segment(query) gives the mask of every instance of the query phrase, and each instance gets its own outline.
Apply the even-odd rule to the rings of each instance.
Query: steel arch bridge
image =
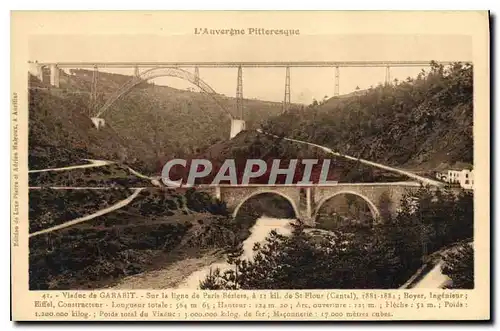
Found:
[[[190,72],[179,68],[171,67],[157,67],[143,71],[135,76],[122,86],[108,98],[104,105],[100,107],[95,117],[99,117],[113,105],[113,103],[126,94],[143,81],[147,81],[159,77],[173,77],[185,80],[198,87],[204,93],[214,100],[218,107],[223,111],[233,120],[234,118],[233,114],[225,108],[219,100],[218,95],[214,89],[196,75]]]

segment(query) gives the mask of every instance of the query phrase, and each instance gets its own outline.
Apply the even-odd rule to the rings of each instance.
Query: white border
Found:
[[[9,106],[1,112],[0,122],[2,126],[0,141],[1,155],[10,155],[10,10],[155,10],[292,10],[446,10],[466,10],[491,9],[493,14],[497,11],[500,2],[496,1],[477,0],[473,1],[450,1],[449,4],[430,0],[420,0],[415,2],[391,1],[387,0],[346,2],[310,0],[298,2],[289,1],[272,3],[268,0],[256,0],[244,2],[231,0],[220,1],[186,0],[175,3],[164,1],[152,1],[148,0],[134,1],[121,0],[115,3],[105,3],[101,0],[87,0],[83,2],[57,1],[18,1],[13,2],[3,0],[0,5],[2,9],[0,19],[2,30],[3,45],[9,45],[2,48],[2,62],[7,69],[1,76],[1,90],[5,98],[3,104]],[[10,166],[5,161],[0,164],[3,173],[1,187],[0,209],[4,212],[2,238],[2,247],[6,248],[8,244],[10,254],[10,231],[5,230],[10,218]],[[1,275],[4,292],[1,306],[3,314],[1,325],[1,330],[10,330],[16,326],[10,321],[10,290],[7,286],[10,282],[10,273],[4,272]],[[245,324],[210,324],[201,325],[175,324],[156,324],[147,326],[173,329],[191,327],[239,328],[243,327],[274,328],[283,324],[264,325]],[[333,324],[321,324],[327,327],[339,329],[374,327],[399,327],[404,326],[399,324],[388,325],[384,324]],[[92,330],[100,329],[104,324],[81,324],[62,325],[46,324],[41,326],[46,328],[61,327],[68,329],[75,327]],[[133,324],[105,325],[113,329],[134,327],[139,325]],[[10,265],[10,255],[3,253],[2,258],[2,266]],[[432,329],[449,329],[452,325],[425,325]],[[493,205],[500,206],[500,199],[497,193]],[[422,326],[404,324],[405,328],[416,329]],[[499,115],[492,126],[494,132],[498,125]],[[499,89],[497,84],[491,93],[499,95]],[[298,325],[284,324],[287,327],[302,327],[306,325]],[[495,255],[494,267],[498,259],[498,248]],[[498,166],[497,153],[493,153],[494,158]],[[475,328],[480,325],[467,325],[467,328]],[[495,235],[498,235],[499,224],[495,228]],[[498,110],[496,101],[492,108]],[[496,212],[493,218],[493,222],[497,221]],[[496,138],[493,147],[499,145]],[[495,292],[495,302],[498,303],[498,297]],[[495,56],[492,61],[498,60],[497,52]],[[9,217],[5,214],[9,209]]]

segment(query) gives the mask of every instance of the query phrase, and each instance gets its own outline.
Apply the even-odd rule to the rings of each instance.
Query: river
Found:
[[[162,269],[150,271],[126,277],[110,288],[117,290],[167,289],[198,289],[200,281],[204,279],[212,270],[219,268],[223,270],[231,267],[224,258],[216,254],[205,254],[204,256],[195,258],[189,258],[178,261]],[[289,235],[292,231],[290,224],[294,222],[294,219],[279,219],[263,216],[256,220],[255,224],[250,230],[250,236],[243,243],[243,258],[252,259],[254,254],[253,247],[256,242],[263,242],[272,230],[276,230],[279,234]]]
[[[161,289],[199,289],[200,282],[205,279],[210,272],[218,268],[222,271],[233,268],[234,266],[229,265],[224,258],[213,254],[206,254],[205,256],[197,258],[190,258],[176,262],[165,268],[140,274],[129,276],[122,280],[112,288],[118,290]],[[295,219],[279,219],[263,216],[256,220],[255,224],[250,230],[250,235],[243,243],[243,251],[242,258],[249,260],[253,259],[254,255],[253,247],[255,243],[264,241],[271,231],[275,230],[279,233],[285,235],[290,235],[292,230],[291,225]],[[422,278],[414,287],[417,288],[439,288],[445,283],[449,281],[447,277],[441,274],[441,270],[437,266],[425,275]],[[324,234],[329,234],[330,232],[325,230],[315,229],[309,232]]]
[[[291,219],[279,219],[263,216],[257,219],[255,225],[250,230],[250,235],[243,243],[243,251],[242,258],[248,260],[252,260],[254,255],[253,246],[254,248],[255,243],[263,243],[272,230],[274,230],[283,235],[290,235],[292,230],[291,223],[295,220]],[[211,270],[213,271],[218,268],[222,271],[230,269],[234,267],[222,260],[212,264],[193,273],[182,282],[177,288],[180,289],[198,289],[200,282],[206,278],[210,274]]]

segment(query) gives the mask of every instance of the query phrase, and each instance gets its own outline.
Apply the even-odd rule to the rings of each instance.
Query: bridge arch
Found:
[[[240,209],[244,204],[246,202],[252,198],[263,194],[272,194],[280,196],[284,198],[288,201],[292,208],[294,212],[296,218],[299,218],[300,216],[299,210],[294,200],[290,197],[283,193],[277,191],[271,190],[262,190],[264,191],[259,191],[252,193],[247,196],[237,205],[232,214],[233,218],[237,218],[236,217]]]
[[[116,92],[111,95],[102,107],[98,110],[96,117],[100,117],[113,103],[126,94],[134,87],[142,82],[159,77],[176,77],[187,81],[200,88],[200,90],[212,98],[218,106],[222,110],[229,116],[231,120],[235,118],[221,103],[217,96],[219,94],[205,82],[197,76],[186,70],[174,67],[156,67],[144,71],[137,76],[135,76],[119,88]]]
[[[317,220],[318,215],[321,208],[326,202],[335,197],[341,195],[354,195],[359,197],[363,199],[368,205],[371,213],[374,220],[375,221],[379,220],[381,215],[379,210],[377,207],[369,198],[358,192],[345,190],[346,191],[341,191],[328,195],[321,199],[317,205],[317,206],[314,213],[314,220]]]

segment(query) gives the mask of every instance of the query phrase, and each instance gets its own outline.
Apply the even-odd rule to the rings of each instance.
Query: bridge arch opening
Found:
[[[135,76],[122,86],[108,98],[102,107],[100,107],[95,117],[101,117],[116,101],[129,92],[136,86],[145,81],[161,77],[173,77],[185,80],[198,87],[204,93],[210,97],[224,113],[226,113],[232,121],[234,118],[233,114],[225,108],[219,99],[217,92],[209,85],[196,75],[186,70],[173,67],[154,67],[156,68],[149,69],[142,72],[137,76]]]
[[[380,219],[380,212],[374,203],[365,196],[357,192],[349,191],[342,191],[324,197],[317,205],[314,215],[316,226],[330,230],[342,227],[370,227]]]
[[[258,217],[265,216],[275,218],[298,218],[300,214],[296,204],[292,198],[282,193],[270,190],[268,191],[261,191],[253,193],[247,196],[235,207],[232,216],[235,218],[244,214],[248,214],[249,209],[251,216]]]

